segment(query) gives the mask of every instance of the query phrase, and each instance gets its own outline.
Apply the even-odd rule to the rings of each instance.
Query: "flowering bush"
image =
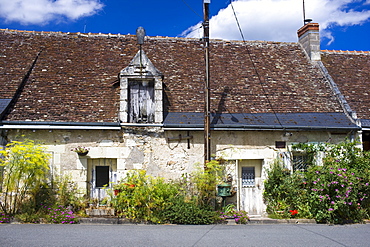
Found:
[[[0,167],[2,167],[3,173],[0,178],[2,184],[0,191],[2,198],[0,201],[0,207],[4,213],[13,216],[21,211],[22,204],[29,198],[27,194],[31,188],[39,188],[47,181],[49,174],[49,161],[50,155],[46,153],[44,148],[40,145],[31,140],[25,140],[24,142],[14,141],[6,145],[5,151],[0,149]]]
[[[114,186],[115,195],[112,199],[113,205],[120,216],[124,216],[134,221],[143,221],[155,223],[160,223],[164,220],[160,217],[160,213],[171,198],[178,194],[178,187],[166,182],[160,178],[155,178],[146,174],[146,172],[142,170],[143,171],[135,171],[128,173],[124,181]]]
[[[311,206],[312,212],[318,222],[324,222],[341,223],[352,222],[358,222],[366,217],[365,203],[369,197],[367,193],[369,184],[364,178],[359,175],[357,171],[341,168],[339,164],[322,167],[313,167],[311,172],[312,177],[311,186]]]
[[[77,223],[77,219],[73,212],[69,209],[62,206],[62,205],[51,207],[45,205],[44,208],[46,210],[46,214],[45,218],[47,222],[51,223],[60,224],[73,224]]]
[[[4,213],[0,213],[0,223],[10,223],[10,216]]]
[[[219,217],[221,221],[224,221],[229,218],[233,218],[237,224],[246,224],[249,220],[250,219],[247,212],[243,210],[237,211],[239,210],[236,210],[235,206],[231,204],[230,204],[225,207],[224,207],[222,212],[218,212],[221,214],[220,215]]]
[[[77,153],[87,153],[89,150],[90,149],[85,147],[79,146],[70,150]]]
[[[274,163],[268,173],[268,178],[265,183],[265,189],[263,193],[264,199],[267,206],[267,211],[272,218],[294,218],[298,217],[307,218],[312,218],[308,202],[309,192],[306,188],[306,179],[303,174],[297,173],[290,174],[283,166],[283,164],[277,160]]]
[[[188,182],[184,176],[183,180],[166,182],[163,178],[158,177],[156,178],[146,174],[144,170],[138,170],[127,173],[126,178],[113,187],[112,204],[119,216],[125,217],[135,222],[167,223],[182,224],[213,224],[217,218],[217,213],[208,205],[203,203],[209,199],[210,192],[206,193],[199,193],[195,196],[187,189]],[[198,184],[206,184],[207,177],[206,175],[197,180]],[[197,192],[199,192],[201,186],[199,186]],[[215,192],[215,185],[212,191]],[[202,200],[205,196],[206,200]]]
[[[364,152],[356,147],[356,143],[345,142],[337,145],[331,145],[327,144],[324,149],[325,155],[322,166],[316,166],[311,158],[311,164],[306,172],[296,172],[292,174],[284,174],[282,166],[274,165],[268,173],[268,179],[265,184],[264,198],[267,204],[267,209],[270,214],[276,214],[276,212],[283,212],[284,217],[294,217],[298,214],[300,217],[313,218],[319,222],[340,224],[354,222],[360,222],[364,219],[368,218],[370,213],[370,152]],[[313,144],[306,144],[308,150],[315,150],[309,145]],[[300,145],[301,149],[305,145]]]

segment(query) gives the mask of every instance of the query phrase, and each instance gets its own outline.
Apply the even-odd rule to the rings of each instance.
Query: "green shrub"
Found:
[[[15,141],[8,144],[4,150],[0,150],[0,154],[3,158],[0,161],[0,165],[3,171],[0,175],[0,182],[2,183],[0,187],[4,196],[3,200],[1,200],[0,205],[3,212],[7,214],[12,215],[19,213],[22,203],[29,198],[28,192],[41,186],[46,183],[49,176],[49,155],[45,153],[44,148],[30,140],[26,140],[23,142],[19,142]]]
[[[216,222],[217,216],[216,212],[212,210],[212,207],[199,205],[195,200],[187,201],[186,202],[185,198],[180,196],[175,198],[166,205],[161,214],[165,222],[176,224],[189,224],[194,225],[207,224],[211,224]]]
[[[370,157],[368,152],[363,152],[357,147],[355,143],[349,142],[345,142],[338,145],[332,145],[328,146],[328,151],[324,160],[324,166],[312,166],[306,174],[311,192],[310,201],[311,211],[317,221],[321,222],[338,223],[360,222],[364,219],[369,217],[369,210],[370,178],[369,180]]]
[[[178,187],[174,184],[165,182],[162,178],[156,178],[146,175],[146,171],[140,170],[129,172],[124,180],[114,187],[114,189],[120,192],[112,199],[112,204],[118,213],[120,215],[135,221],[142,221],[156,223],[161,223],[163,222],[158,213],[164,208],[166,203],[179,193]]]
[[[370,201],[369,197],[370,193],[370,156],[369,152],[364,152],[356,147],[356,143],[350,142],[344,142],[337,145],[330,144],[320,145],[320,151],[325,150],[325,156],[322,166],[311,165],[307,172],[290,174],[284,171],[282,165],[276,161],[268,172],[268,178],[265,183],[264,199],[267,205],[267,211],[274,217],[304,217],[313,218],[319,222],[340,224],[354,222],[360,222],[369,217],[370,209]],[[310,144],[300,144],[299,148],[305,150],[305,146],[310,152],[316,149]]]
[[[213,202],[216,196],[216,185],[221,181],[222,167],[218,161],[212,161],[208,163],[206,168],[202,167],[190,175],[184,174],[181,180],[167,182],[162,178],[157,178],[147,175],[145,171],[141,170],[130,171],[123,180],[113,187],[116,195],[112,196],[111,202],[119,216],[125,217],[135,222],[167,223],[188,224],[207,224],[214,223],[217,218],[215,212],[211,209],[210,205],[214,205]]]
[[[299,172],[291,174],[290,171],[283,167],[281,161],[276,160],[272,165],[270,170],[267,170],[268,178],[265,182],[265,189],[263,194],[265,202],[267,205],[267,212],[277,218],[293,218],[298,216],[307,218],[311,217],[307,200],[308,196],[304,174],[298,173]],[[297,210],[298,213],[292,215],[291,210]]]
[[[216,188],[218,184],[222,182],[222,178],[224,174],[224,167],[220,163],[220,162],[216,160],[212,160],[206,164],[206,167],[200,166],[198,168],[195,172],[190,175],[189,182],[194,186],[195,190],[193,194],[198,199],[198,203],[205,205],[212,205],[216,197]]]

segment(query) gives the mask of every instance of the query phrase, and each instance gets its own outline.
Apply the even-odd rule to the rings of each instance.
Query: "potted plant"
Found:
[[[81,146],[79,146],[70,150],[73,151],[77,153],[78,155],[82,156],[86,156],[88,154],[89,150],[89,148],[83,147]]]

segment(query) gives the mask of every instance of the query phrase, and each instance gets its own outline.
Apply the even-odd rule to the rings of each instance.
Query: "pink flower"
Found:
[[[329,208],[328,211],[333,211],[334,209],[333,208]]]

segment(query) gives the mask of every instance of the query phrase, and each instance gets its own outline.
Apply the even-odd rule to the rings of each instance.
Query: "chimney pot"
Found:
[[[320,48],[319,23],[307,23],[301,28],[297,31],[298,36],[299,40],[298,42],[301,44],[312,61],[321,61]]]

